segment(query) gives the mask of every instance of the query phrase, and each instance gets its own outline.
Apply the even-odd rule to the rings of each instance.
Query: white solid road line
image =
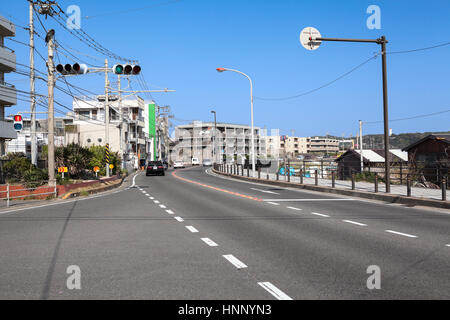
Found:
[[[266,190],[263,190],[255,188],[249,188],[252,190],[261,192],[266,193],[278,195],[281,195],[278,193]]]
[[[276,299],[281,300],[294,300],[272,284],[269,282],[259,282],[257,283],[276,298]]]
[[[194,233],[198,233],[199,232],[195,227],[191,226],[186,226],[186,227],[190,232]]]
[[[341,199],[335,198],[337,199],[263,199],[264,202],[271,202],[275,201],[280,202],[316,202],[327,201],[358,201],[355,199]]]
[[[208,246],[215,247],[216,247],[219,245],[210,239],[208,238],[201,238],[201,240],[205,242]]]
[[[232,255],[224,255],[222,256],[226,259],[237,268],[240,269],[247,268],[247,265],[246,265],[242,262]]]
[[[164,209],[168,208],[164,205],[160,205],[160,208]]]
[[[344,222],[360,226],[367,226],[367,224],[365,224],[349,220],[343,220],[343,222]]]
[[[411,238],[417,238],[417,236],[409,234],[399,232],[391,230],[385,230],[386,232],[394,234],[403,236]]]
[[[318,213],[314,212],[313,212],[310,214],[322,217],[328,217],[326,218],[331,217],[325,214]]]
[[[178,221],[179,222],[185,222],[183,221],[185,220],[180,217],[175,217],[174,219]]]
[[[171,210],[166,210],[167,213],[171,215],[172,215],[175,213]]]
[[[289,209],[298,211],[302,211],[303,209],[298,208],[294,207],[286,207]]]
[[[267,203],[277,206],[279,206],[279,204],[274,202],[267,202]]]

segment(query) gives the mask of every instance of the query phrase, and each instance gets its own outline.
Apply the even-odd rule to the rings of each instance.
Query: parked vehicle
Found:
[[[183,161],[175,161],[174,164],[174,169],[186,168],[185,167],[185,165]]]
[[[147,176],[154,175],[158,175],[165,176],[165,171],[163,163],[160,161],[150,161],[147,166],[146,173]]]
[[[198,158],[192,158],[192,166],[199,166],[200,164],[200,162]]]
[[[271,161],[265,164],[261,162],[262,161],[258,159],[255,165],[257,171],[259,167],[260,168],[270,168],[271,166]],[[244,169],[252,169],[252,165],[249,160],[245,160]]]
[[[213,165],[212,161],[208,159],[204,159],[202,163],[203,167],[211,167]]]

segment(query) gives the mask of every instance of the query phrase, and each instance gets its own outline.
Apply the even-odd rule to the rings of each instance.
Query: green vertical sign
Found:
[[[153,155],[153,159],[151,160],[155,161],[156,159],[156,105],[154,104],[150,104],[148,105],[149,117],[149,138],[153,139],[153,150],[154,148]]]

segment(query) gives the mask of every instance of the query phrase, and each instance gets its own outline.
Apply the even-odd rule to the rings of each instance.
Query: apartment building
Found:
[[[267,145],[266,143],[267,148],[266,150],[268,157],[273,158],[278,158],[286,156],[290,158],[295,158],[302,154],[309,153],[310,149],[311,141],[311,137],[298,137],[280,136],[278,128],[271,131],[271,136],[266,137]]]
[[[120,107],[118,100],[113,96],[110,102],[109,115],[110,119],[109,128],[109,138],[110,150],[114,152],[119,152],[125,162],[131,162],[136,163],[140,159],[146,159],[148,150],[150,149],[148,132],[149,124],[148,112],[146,112],[146,103],[142,98],[122,100]],[[78,143],[83,146],[89,147],[95,145],[105,145],[105,114],[104,97],[99,96],[97,97],[76,97],[73,102],[73,117],[75,118],[71,132],[66,134],[67,143]]]
[[[330,138],[322,137],[315,137],[310,139],[310,152],[313,153],[326,153],[324,154],[333,153],[338,153],[339,151],[339,140]]]
[[[175,141],[171,153],[171,160],[181,160],[185,162],[190,162],[193,157],[200,159],[200,161],[207,159],[214,160],[219,163],[243,163],[247,157],[250,157],[252,144],[251,143],[251,127],[243,125],[220,123],[208,122],[194,121],[192,124],[177,126],[175,129]],[[266,137],[261,134],[261,129],[255,126],[254,131],[254,137],[255,153],[258,158],[266,158]]]
[[[5,38],[15,36],[15,25],[8,20],[0,16],[0,156],[1,156],[6,154],[6,142],[12,139],[16,139],[17,135],[11,123],[5,121],[5,110],[6,108],[17,104],[17,93],[14,86],[6,82],[5,75],[16,70],[16,56],[13,50],[5,46]]]

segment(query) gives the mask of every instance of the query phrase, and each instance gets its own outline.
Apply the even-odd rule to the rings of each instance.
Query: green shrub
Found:
[[[48,175],[46,171],[34,167],[29,170],[25,171],[23,175],[23,180],[26,187],[34,189],[45,184],[48,179]]]

